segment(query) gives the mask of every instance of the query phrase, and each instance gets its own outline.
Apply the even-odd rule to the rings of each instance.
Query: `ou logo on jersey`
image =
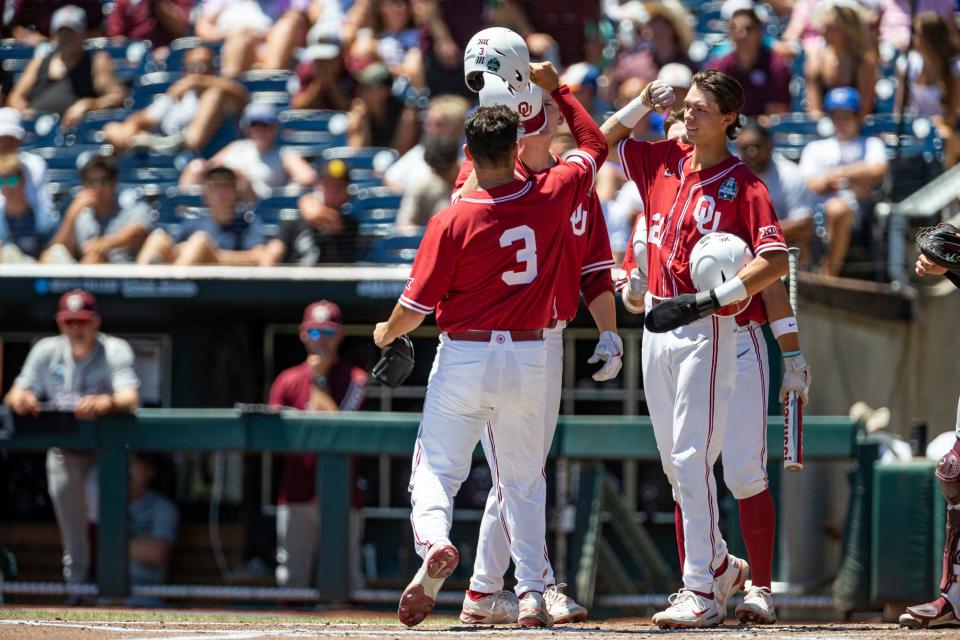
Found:
[[[517,110],[518,110],[519,115],[525,118],[529,116],[532,111],[532,107],[530,103],[525,101],[519,103]]]
[[[581,203],[571,215],[570,220],[574,235],[579,236],[583,235],[586,231],[587,217],[587,211]]]
[[[701,195],[698,199],[693,211],[693,218],[696,222],[697,228],[703,236],[717,231],[720,221],[720,212],[716,210],[716,204],[714,198],[708,195]]]

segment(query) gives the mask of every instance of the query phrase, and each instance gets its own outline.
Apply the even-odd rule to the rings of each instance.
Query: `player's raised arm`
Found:
[[[645,115],[655,109],[660,112],[674,104],[676,97],[672,88],[661,80],[655,80],[646,86],[638,96],[612,116],[600,127],[607,143],[611,147],[623,139],[629,137],[633,129]]]
[[[579,149],[589,155],[595,161],[595,167],[599,167],[606,159],[608,151],[608,146],[601,131],[587,111],[573,95],[566,85],[561,86],[559,82],[559,75],[551,63],[533,63],[531,67],[531,81],[550,93],[557,102],[561,112],[568,124]]]

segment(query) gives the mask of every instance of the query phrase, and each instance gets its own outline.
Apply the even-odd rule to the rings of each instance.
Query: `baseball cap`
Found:
[[[5,136],[12,136],[22,141],[25,132],[22,126],[20,113],[17,109],[9,107],[0,108],[0,137]]]
[[[858,91],[852,87],[836,87],[828,92],[825,97],[823,105],[826,112],[841,110],[857,113],[860,108],[860,97]]]
[[[374,62],[366,65],[354,73],[355,80],[361,85],[370,87],[385,84],[389,84],[391,77],[389,69],[385,64],[378,62]]]
[[[301,61],[331,60],[335,59],[341,55],[341,48],[338,44],[326,42],[319,42],[308,46],[303,49],[300,55]]]
[[[98,307],[95,297],[89,292],[82,289],[74,289],[62,295],[59,301],[58,310],[56,316],[57,320],[69,321],[70,320],[90,320],[99,317]]]
[[[727,0],[721,7],[720,12],[723,19],[728,22],[731,20],[734,15],[740,12],[749,12],[753,14],[757,20],[763,23],[767,22],[769,16],[765,8],[752,0]]]
[[[277,110],[272,104],[253,102],[248,105],[244,111],[241,121],[241,127],[246,128],[255,123],[259,123],[271,125],[278,123]]]
[[[561,82],[569,87],[572,91],[576,91],[585,87],[597,88],[600,72],[594,65],[584,62],[578,62],[567,68],[561,77]]]
[[[661,68],[658,74],[657,79],[667,84],[671,87],[675,87],[689,89],[692,84],[693,75],[691,70],[686,65],[679,63],[668,63]]]
[[[303,318],[300,327],[301,332],[313,329],[339,329],[342,324],[340,306],[326,300],[320,300],[309,305],[305,310]]]
[[[75,5],[67,5],[62,7],[53,13],[50,24],[50,33],[53,34],[62,29],[67,28],[79,33],[85,32],[87,28],[86,14],[81,8]]]

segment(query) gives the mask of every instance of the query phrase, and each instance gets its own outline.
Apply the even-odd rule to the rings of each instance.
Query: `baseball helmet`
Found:
[[[479,93],[479,100],[480,106],[485,107],[497,105],[504,105],[520,116],[520,129],[517,134],[520,138],[536,135],[542,132],[546,125],[546,112],[544,107],[542,90],[538,85],[530,84],[521,91],[512,91],[507,82],[498,76],[486,72],[482,88]]]
[[[485,80],[484,73],[488,73],[498,76],[507,82],[512,90],[518,92],[526,88],[529,83],[529,51],[523,38],[511,30],[501,27],[492,27],[476,33],[470,40],[465,50],[464,59],[464,75],[467,86],[474,92],[479,92],[482,88]]]
[[[731,279],[753,259],[753,253],[745,242],[738,236],[723,232],[715,232],[703,236],[695,245],[691,253],[689,266],[692,283],[698,291],[708,291]],[[746,309],[750,302],[751,296],[744,300],[721,308],[716,313],[717,315],[728,316],[736,315]]]

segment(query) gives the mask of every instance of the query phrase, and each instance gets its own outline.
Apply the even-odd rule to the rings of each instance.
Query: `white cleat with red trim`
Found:
[[[723,622],[723,616],[718,609],[714,598],[707,598],[687,589],[682,589],[669,597],[670,606],[666,610],[656,613],[651,620],[660,628],[706,628],[718,626]]]
[[[549,615],[554,624],[563,624],[582,621],[587,618],[588,612],[586,608],[579,604],[571,597],[563,592],[563,589],[567,584],[561,583],[547,587],[544,592],[544,597]]]
[[[713,585],[713,591],[718,610],[725,618],[728,600],[738,592],[743,589],[744,585],[750,574],[749,566],[746,561],[728,553],[726,570],[715,578]]]
[[[409,627],[417,625],[431,613],[435,605],[437,595],[445,579],[451,575],[459,564],[459,552],[450,542],[443,542],[432,545],[421,567],[403,593],[398,609],[398,617],[401,623]]]
[[[465,624],[515,624],[519,616],[519,601],[517,596],[511,591],[502,590],[475,601],[467,592],[464,598],[462,610],[459,617],[460,621]]]
[[[528,628],[541,628],[551,626],[552,622],[548,613],[545,601],[542,593],[534,591],[527,591],[519,601],[519,613],[517,622],[521,627]]]

